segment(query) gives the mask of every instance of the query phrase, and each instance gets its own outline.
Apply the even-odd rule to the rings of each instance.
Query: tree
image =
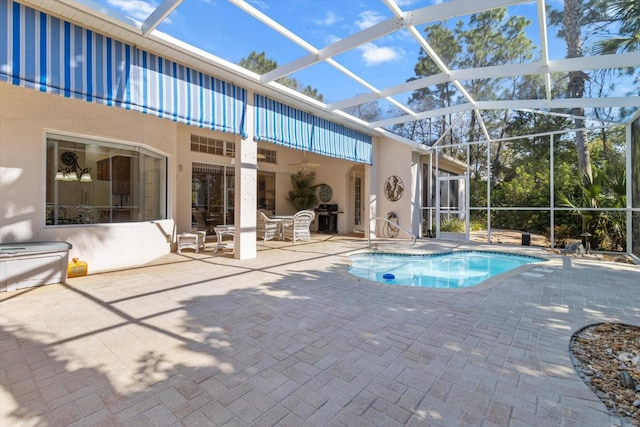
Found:
[[[460,19],[452,29],[442,23],[425,28],[425,37],[442,62],[450,69],[459,69],[492,66],[523,62],[532,59],[535,48],[524,32],[530,21],[522,16],[508,16],[505,8],[499,8],[471,15],[467,25]],[[429,145],[441,138],[443,145],[457,144],[466,141],[478,141],[482,134],[477,115],[473,112],[457,118],[456,129],[450,129],[454,122],[452,116],[424,120],[418,123],[407,124],[402,133],[399,126],[394,130]],[[513,85],[510,93],[506,93],[504,79],[473,79],[461,82],[472,98],[478,100],[510,99],[518,97],[521,91],[529,90],[529,85],[521,83],[532,81],[527,77],[514,77],[511,81]],[[409,100],[409,105],[418,111],[447,107],[465,102],[463,95],[452,82],[446,82],[431,88],[423,88],[414,92]],[[473,175],[480,174],[485,170],[487,161],[483,146],[475,144],[469,147],[469,160],[465,150],[452,150],[447,154],[469,161]],[[417,78],[430,76],[442,72],[440,68],[426,51],[421,50],[414,71]],[[508,113],[501,115],[484,111],[482,117],[490,132],[499,137],[509,119]],[[502,152],[500,143],[492,153],[492,169],[497,175],[502,164],[501,160]]]
[[[240,60],[239,65],[244,68],[261,75],[278,68],[277,62],[271,59],[267,58],[265,52],[258,53],[253,50],[247,57]],[[308,85],[304,87],[294,78],[284,76],[276,80],[279,83],[285,86],[298,91],[312,98],[323,101],[323,95],[317,92],[318,90]]]
[[[609,14],[611,21],[605,28],[618,28],[617,37],[613,37],[596,43],[596,53],[601,54],[611,54],[619,52],[625,52],[640,51],[640,2],[636,0],[609,0],[609,6],[607,10]],[[619,73],[625,73],[634,76],[633,81],[635,88],[640,88],[640,75],[631,68],[624,71],[620,69]],[[640,89],[636,89],[636,94],[640,93]]]
[[[583,56],[581,30],[582,0],[565,0],[564,21],[564,36],[567,46],[567,58],[577,58]],[[575,117],[574,121],[576,129],[576,144],[578,156],[578,169],[581,176],[586,176],[589,181],[593,181],[593,175],[588,147],[586,143],[585,131],[581,130],[584,126],[584,120],[580,117],[584,116],[584,109],[580,107],[572,108],[572,113]],[[568,98],[583,98],[585,91],[585,82],[587,75],[582,71],[571,71],[569,74],[569,83],[567,88]]]
[[[608,12],[612,20],[619,23],[618,37],[605,40],[597,43],[598,53],[605,54],[612,54],[618,52],[631,52],[640,50],[640,2],[637,0],[609,0],[609,5]]]
[[[425,28],[426,39],[436,51],[440,59],[446,64],[453,64],[462,51],[462,47],[458,42],[453,31],[442,24],[438,24]],[[454,83],[446,82],[435,86],[435,89],[424,88],[414,92],[409,100],[409,106],[414,107],[419,106],[441,108],[451,106],[452,97],[455,92]],[[415,76],[420,77],[425,77],[442,72],[437,65],[422,48],[419,54],[418,62],[414,68]],[[451,126],[452,120],[450,115],[436,120],[429,120],[427,124],[429,128],[433,125],[437,127],[436,135],[444,135],[443,145],[452,143],[452,133],[447,132],[447,127]],[[436,141],[439,137],[421,141],[428,144]],[[411,134],[411,138],[416,136],[413,128]],[[459,21],[458,28],[463,24]],[[429,134],[433,133],[429,130]]]
[[[604,22],[609,22],[606,12],[608,0],[564,0],[564,11],[550,9],[549,18],[551,24],[559,27],[558,36],[565,40],[567,47],[567,58],[577,58],[583,56],[583,40],[582,33],[587,28],[593,28],[595,32],[596,27]],[[587,181],[592,182],[593,178],[589,149],[586,140],[585,132],[578,130],[576,134],[576,144],[578,160],[578,170],[581,177],[585,176]],[[571,98],[583,98],[585,91],[585,84],[589,77],[584,71],[573,71],[568,73],[567,96]],[[584,108],[572,108],[571,113],[575,116],[574,123],[576,129],[584,129]]]
[[[382,113],[380,109],[377,101],[372,101],[366,103],[353,106],[345,108],[344,111],[349,114],[353,116],[368,122],[372,122],[377,120],[382,117]]]

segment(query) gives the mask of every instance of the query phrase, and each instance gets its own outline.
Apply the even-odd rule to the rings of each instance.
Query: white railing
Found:
[[[391,225],[392,227],[396,227],[408,234],[412,238],[412,242],[411,247],[415,246],[416,240],[416,236],[411,232],[407,230],[398,224],[392,221],[385,217],[375,217],[370,220],[370,221],[381,220],[385,221]],[[368,235],[368,247],[371,248],[371,232],[369,232]]]

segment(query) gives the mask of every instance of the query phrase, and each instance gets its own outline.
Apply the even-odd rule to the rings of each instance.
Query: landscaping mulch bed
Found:
[[[612,414],[619,416],[627,425],[640,426],[640,327],[622,324],[604,323],[586,327],[575,334],[572,338],[570,344],[570,350],[573,362],[578,374],[608,408]]]

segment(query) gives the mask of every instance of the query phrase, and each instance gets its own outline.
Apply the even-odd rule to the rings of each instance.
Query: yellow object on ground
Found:
[[[72,262],[68,263],[68,277],[70,278],[74,277],[78,277],[87,275],[88,271],[88,266],[87,262],[81,261],[77,258],[72,258]]]

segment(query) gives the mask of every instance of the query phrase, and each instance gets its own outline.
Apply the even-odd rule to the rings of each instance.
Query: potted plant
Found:
[[[303,169],[291,175],[290,179],[293,189],[289,193],[287,200],[295,207],[296,211],[310,209],[318,204],[318,198],[316,193],[316,189],[320,184],[314,186],[315,176],[315,172],[307,169]]]

